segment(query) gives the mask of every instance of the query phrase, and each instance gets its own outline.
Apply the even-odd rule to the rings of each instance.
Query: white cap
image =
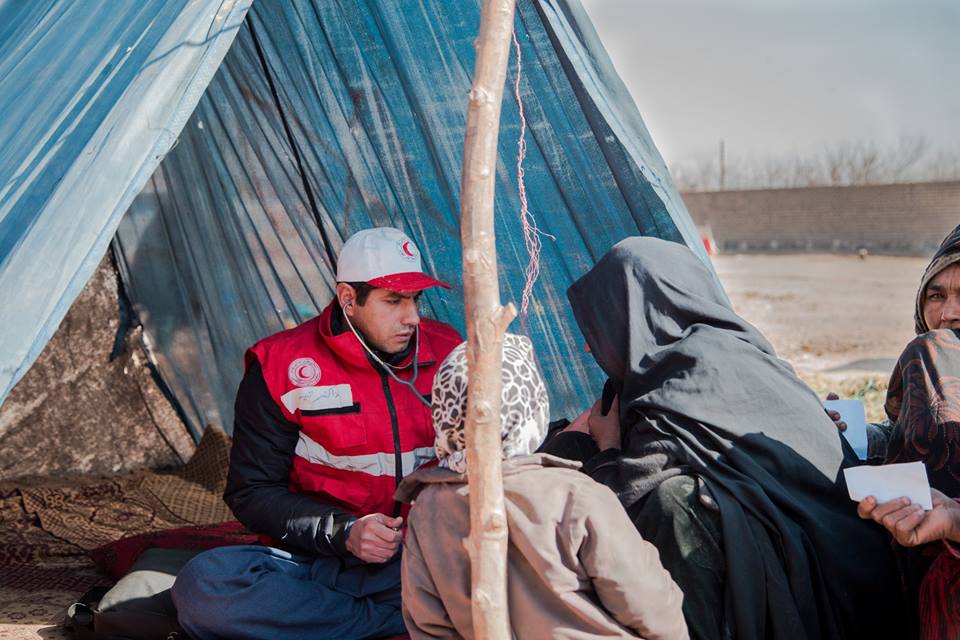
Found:
[[[343,246],[338,257],[337,282],[365,282],[375,287],[403,293],[415,292],[435,286],[450,287],[423,272],[420,252],[410,238],[398,229],[390,227],[379,227],[359,231],[348,239]]]

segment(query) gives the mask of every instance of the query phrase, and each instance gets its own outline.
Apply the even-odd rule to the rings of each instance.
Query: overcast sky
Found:
[[[880,144],[895,143],[900,136],[924,136],[931,148],[948,147],[960,151],[960,0],[582,0],[622,78],[627,84],[656,143],[668,163],[687,162],[716,152],[718,139],[725,138],[728,154],[745,156],[819,153],[824,147],[840,140],[871,140]]]

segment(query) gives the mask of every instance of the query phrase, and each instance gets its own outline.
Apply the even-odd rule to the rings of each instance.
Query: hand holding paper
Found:
[[[853,449],[859,459],[864,460],[867,456],[868,443],[866,429],[865,409],[862,401],[853,399],[844,400],[827,400],[823,402],[825,409],[836,411],[840,414],[842,421],[846,423],[846,429],[842,433]]]
[[[901,497],[908,497],[911,502],[921,505],[925,511],[932,509],[931,495],[925,467],[921,462],[906,463],[877,466],[861,466],[844,469],[844,473],[850,497],[858,503],[869,496],[874,496],[880,504]]]
[[[871,519],[886,528],[898,543],[904,546],[915,546],[945,540],[960,542],[960,502],[956,502],[937,490],[931,489],[933,509],[925,512],[920,505],[908,502],[905,498],[899,498],[879,505],[872,497],[860,502],[857,510],[860,517],[864,519]]]

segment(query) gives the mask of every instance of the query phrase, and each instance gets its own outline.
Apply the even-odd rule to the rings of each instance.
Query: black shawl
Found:
[[[903,606],[893,558],[882,529],[857,517],[855,503],[848,498],[840,469],[856,460],[812,391],[800,381],[763,336],[731,309],[712,273],[685,246],[651,238],[629,238],[616,245],[568,291],[574,314],[592,353],[619,392],[623,448],[602,479],[620,496],[627,510],[666,476],[681,472],[701,475],[720,507],[727,571],[727,619],[740,640],[903,637]]]

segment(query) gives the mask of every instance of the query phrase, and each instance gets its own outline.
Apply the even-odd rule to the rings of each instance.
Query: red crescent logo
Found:
[[[313,386],[320,380],[321,372],[319,365],[311,358],[308,357],[295,359],[288,367],[288,376],[292,384],[298,387]]]
[[[407,255],[411,257],[415,257],[415,254],[411,251],[409,247],[410,243],[409,241],[403,243],[401,247],[402,251]]]

